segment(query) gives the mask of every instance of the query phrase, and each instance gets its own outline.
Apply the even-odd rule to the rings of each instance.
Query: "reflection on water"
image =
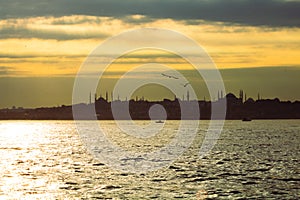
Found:
[[[85,199],[109,198],[122,199],[143,198],[152,199],[156,198],[161,199],[179,198],[196,199],[249,198],[298,199],[300,186],[299,155],[300,121],[292,120],[288,121],[254,121],[247,123],[236,121],[227,121],[223,132],[217,144],[211,153],[202,159],[198,160],[198,152],[206,129],[208,125],[208,121],[201,122],[198,134],[193,146],[183,155],[170,166],[154,172],[143,174],[122,173],[109,168],[86,152],[72,121],[0,121],[0,199],[74,199],[78,198]],[[111,132],[110,136],[115,143],[119,144],[137,151],[149,151],[160,147],[168,142],[178,127],[178,121],[168,121],[166,125],[166,132],[155,139],[144,141],[138,140],[133,142],[131,137],[118,137],[116,125],[109,121],[100,122],[103,127]],[[147,122],[136,122],[142,125]]]

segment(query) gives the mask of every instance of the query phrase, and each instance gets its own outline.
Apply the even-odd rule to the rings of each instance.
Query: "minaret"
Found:
[[[244,95],[243,90],[240,90],[239,98],[241,102],[242,104],[243,102]]]
[[[90,105],[92,100],[91,99],[91,91],[89,94],[89,103]]]

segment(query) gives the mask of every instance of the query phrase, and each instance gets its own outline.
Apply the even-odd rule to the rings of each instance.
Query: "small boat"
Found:
[[[242,121],[247,122],[252,121],[252,119],[248,117],[246,117],[242,119]]]
[[[164,121],[160,120],[156,121],[154,122],[156,123],[164,123]]]

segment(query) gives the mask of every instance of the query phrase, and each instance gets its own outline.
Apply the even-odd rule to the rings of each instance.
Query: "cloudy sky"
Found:
[[[293,100],[300,99],[299,87],[300,83],[300,1],[296,0],[172,0],[65,0],[0,0],[0,95],[1,99],[0,107],[23,106],[27,107],[48,106],[63,104],[70,104],[74,77],[83,61],[91,51],[108,38],[124,31],[146,27],[152,27],[170,29],[180,32],[195,40],[206,49],[220,70],[225,81],[226,90],[237,92],[240,88],[247,90],[250,96],[254,96],[259,92],[265,94],[266,99],[276,97]],[[121,69],[126,70],[129,66],[152,62],[162,63],[185,70],[184,63],[171,55],[167,55],[163,52],[144,52],[125,56],[116,61],[116,65]],[[109,75],[103,88],[110,90],[111,84],[116,77]]]

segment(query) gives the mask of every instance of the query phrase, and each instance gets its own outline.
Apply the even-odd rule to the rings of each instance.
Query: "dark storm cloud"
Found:
[[[170,18],[178,20],[191,20],[200,19],[212,21],[217,21],[250,25],[283,26],[296,27],[300,26],[300,1],[270,0],[162,0],[84,0],[30,0],[0,0],[0,18],[12,18],[38,16],[55,16],[78,15],[109,16],[118,18],[122,18],[129,15],[140,14],[154,19],[165,18]]]

